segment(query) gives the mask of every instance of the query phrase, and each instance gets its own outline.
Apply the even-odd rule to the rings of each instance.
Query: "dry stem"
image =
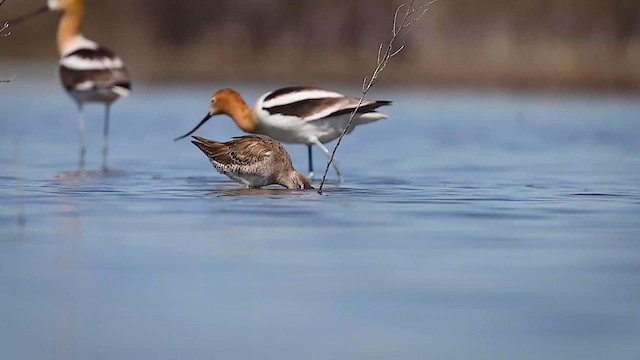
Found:
[[[13,81],[17,75],[18,74],[14,74],[10,79],[4,79],[0,80],[0,83],[8,83]]]
[[[12,33],[10,31],[5,34],[2,34],[5,30],[9,28],[9,24],[10,23],[6,22],[0,27],[0,36],[1,34],[3,38],[4,37],[8,36]]]
[[[9,27],[9,23],[7,22],[5,22],[0,28],[0,36],[5,37],[11,34],[11,32],[10,31],[5,34],[2,33]],[[17,75],[13,74],[15,75],[10,79],[6,80],[0,80],[0,83],[8,83],[12,81],[15,77]],[[0,0],[0,6],[6,1],[4,0]]]
[[[358,110],[364,102],[369,91],[376,83],[380,74],[386,67],[390,59],[400,53],[405,48],[404,44],[394,49],[394,43],[399,36],[408,32],[409,28],[422,18],[428,10],[430,6],[438,0],[432,0],[420,7],[414,8],[414,4],[415,0],[411,0],[408,4],[402,3],[396,10],[394,15],[391,38],[387,44],[381,43],[378,50],[376,66],[371,76],[363,78],[362,90],[362,94],[356,107],[352,112],[345,128],[342,132],[333,150],[330,158],[326,166],[318,191],[321,195],[331,163],[334,161],[335,154],[345,135],[349,130],[352,122]],[[401,10],[406,7],[406,9],[400,21],[398,21]]]

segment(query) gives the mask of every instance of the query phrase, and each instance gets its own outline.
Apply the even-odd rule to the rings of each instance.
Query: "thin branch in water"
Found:
[[[5,34],[2,33],[9,28],[9,22],[4,22],[4,23],[0,29],[0,34],[2,37],[6,37],[10,35],[11,33],[11,31],[9,31]],[[4,79],[0,80],[0,83],[8,83],[14,80],[17,74],[14,74],[11,79]],[[0,6],[6,1],[4,0],[0,0]]]
[[[0,34],[2,37],[6,37],[10,35],[11,33],[11,31],[9,31],[5,34],[2,33],[9,28],[9,22],[5,22],[0,28]]]
[[[10,31],[5,34],[2,33],[9,28],[9,22],[4,22],[0,28],[0,34],[2,37],[6,37],[10,35],[11,33],[11,31]],[[1,7],[6,0],[0,0],[0,5]]]
[[[0,83],[9,83],[11,82],[16,78],[17,74],[14,74],[10,79],[6,79],[0,80]]]
[[[6,37],[10,35],[12,31],[8,31],[6,34],[2,34],[9,28],[9,22],[4,22],[0,28],[0,36],[2,37]],[[11,79],[2,79],[1,78],[0,83],[10,83],[15,78],[17,74],[14,74]],[[3,3],[7,0],[0,0],[0,6],[4,4]]]
[[[353,120],[358,111],[365,101],[369,91],[376,83],[380,74],[386,67],[390,59],[396,56],[405,48],[404,44],[396,48],[394,45],[398,37],[407,33],[412,26],[426,14],[432,4],[439,0],[432,0],[422,6],[414,8],[415,0],[411,0],[408,4],[402,3],[395,11],[391,33],[391,38],[387,44],[381,43],[378,50],[376,67],[370,77],[364,77],[362,88],[362,93],[357,105],[351,113],[347,125],[339,137],[326,166],[318,191],[321,195],[329,169],[335,157],[336,152],[342,141],[345,135],[349,130]],[[400,11],[406,7],[406,11],[400,20]]]

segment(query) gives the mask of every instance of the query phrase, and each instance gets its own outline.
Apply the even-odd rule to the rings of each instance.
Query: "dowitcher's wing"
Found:
[[[80,91],[104,88],[108,88],[121,95],[127,95],[131,88],[131,80],[127,69],[122,60],[112,51],[106,47],[98,46],[94,48],[87,47],[78,49],[62,57],[59,64],[60,77],[64,87],[68,91]]]
[[[281,145],[273,140],[259,136],[248,135],[235,138],[232,140],[224,143],[210,140],[197,136],[192,137],[197,141],[191,141],[212,160],[226,166],[253,166],[264,162],[276,152]],[[275,147],[274,143],[279,145]]]

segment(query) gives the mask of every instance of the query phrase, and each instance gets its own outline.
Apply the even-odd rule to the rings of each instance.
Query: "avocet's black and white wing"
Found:
[[[131,81],[128,71],[122,60],[111,50],[90,41],[85,41],[82,46],[66,51],[59,61],[59,75],[65,90],[72,94],[78,102],[91,101],[111,102],[121,96],[126,96],[130,93]]]
[[[313,87],[287,87],[265,94],[262,98],[258,100],[257,107],[268,114],[268,116],[280,116],[297,117],[304,121],[313,121],[352,113],[358,104],[359,99],[345,96],[339,93],[325,90]],[[391,104],[391,101],[377,100],[368,100],[363,102],[357,112],[359,114],[374,112],[377,107]],[[382,118],[385,114],[378,113]]]

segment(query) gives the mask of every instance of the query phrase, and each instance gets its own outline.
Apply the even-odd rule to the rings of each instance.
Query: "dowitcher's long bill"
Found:
[[[84,16],[84,0],[48,0],[46,6],[13,20],[13,25],[26,19],[48,11],[58,12],[62,13],[57,32],[57,46],[60,57],[59,64],[59,77],[64,88],[77,103],[79,118],[80,156],[79,164],[80,170],[84,168],[85,151],[83,105],[88,102],[96,102],[105,104],[105,112],[103,134],[103,170],[107,170],[108,141],[110,110],[110,105],[121,96],[126,96],[130,93],[131,83],[129,74],[122,60],[112,51],[84,37],[80,31],[80,27]]]
[[[215,168],[221,173],[249,188],[256,188],[277,183],[289,189],[313,189],[306,177],[295,170],[293,166],[289,155],[284,147],[277,141],[266,136],[254,135],[248,135],[234,138],[227,142],[220,142],[194,136],[192,143],[198,147],[209,159]]]
[[[350,116],[359,103],[359,99],[313,87],[286,87],[262,95],[251,109],[238,92],[232,89],[222,89],[212,95],[210,110],[201,122],[188,133],[175,139],[178,140],[192,134],[213,116],[223,114],[229,115],[243,131],[255,134],[263,134],[285,143],[306,144],[308,148],[309,177],[313,177],[312,146],[316,145],[330,158],[330,153],[324,144],[337,139],[346,127]],[[381,100],[367,100],[362,103],[357,112],[348,131],[350,134],[356,126],[388,118],[385,114],[375,111],[378,107],[391,104],[391,101]],[[334,160],[333,164],[341,182],[342,176],[338,163]]]

